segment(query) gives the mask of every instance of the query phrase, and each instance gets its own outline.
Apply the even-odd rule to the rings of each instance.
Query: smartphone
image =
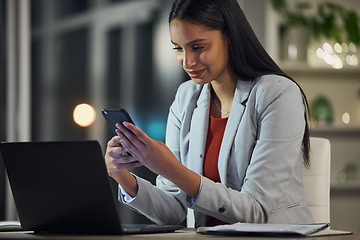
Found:
[[[112,131],[116,133],[116,128],[117,130],[116,124],[118,123],[122,124],[125,121],[134,124],[128,112],[124,109],[102,109],[102,114]],[[130,155],[131,157],[131,154],[127,152],[126,155]],[[134,161],[137,162],[139,161]]]
[[[102,114],[112,131],[116,133],[116,124],[118,123],[122,124],[125,121],[134,124],[128,112],[124,109],[102,109]]]

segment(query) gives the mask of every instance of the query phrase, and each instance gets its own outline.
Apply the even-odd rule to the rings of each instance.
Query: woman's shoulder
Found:
[[[271,97],[275,97],[281,94],[297,94],[301,95],[300,89],[298,85],[292,80],[286,77],[278,75],[270,74],[268,75],[264,75],[256,79],[255,82],[254,86],[252,91],[258,93],[257,96],[260,92],[261,95]]]
[[[195,83],[194,81],[190,80],[184,82],[178,87],[176,95],[176,99],[182,101],[191,101],[199,97],[200,94],[204,86],[205,85]]]
[[[202,90],[203,85],[195,83],[193,80],[188,80],[180,84],[180,86],[178,88],[178,93],[184,94],[188,92],[192,93],[197,92]]]
[[[264,75],[259,77],[256,81],[256,82],[255,86],[259,88],[260,89],[275,89],[284,90],[290,88],[294,88],[298,89],[299,88],[296,83],[292,80],[284,76],[277,75],[273,74],[268,74],[270,75]]]
[[[185,82],[184,82],[178,87],[174,102],[173,102],[172,106],[172,110],[178,112],[180,112],[187,111],[189,107],[194,106],[196,106],[202,91],[205,85],[200,84],[196,84],[193,80],[189,80]]]

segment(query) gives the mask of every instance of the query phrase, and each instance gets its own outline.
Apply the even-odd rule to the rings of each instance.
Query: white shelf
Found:
[[[340,69],[335,69],[329,66],[330,67],[325,67],[317,68],[309,66],[306,62],[280,62],[279,65],[282,70],[286,73],[291,74],[329,74],[329,73],[337,75],[344,74],[359,74],[360,77],[360,67],[347,67]]]
[[[340,183],[331,183],[330,186],[331,190],[352,190],[350,191],[356,190],[360,190],[360,181],[350,181],[352,182]]]
[[[359,138],[360,136],[360,126],[349,126],[345,125],[341,126],[332,126],[331,125],[327,126],[315,127],[310,128],[310,133],[333,133],[342,134],[340,133],[347,134],[359,134]]]

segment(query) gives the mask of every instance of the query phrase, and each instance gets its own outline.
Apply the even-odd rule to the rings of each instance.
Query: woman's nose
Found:
[[[184,53],[183,58],[183,62],[182,64],[185,69],[189,69],[196,65],[196,56],[194,54],[190,53]]]

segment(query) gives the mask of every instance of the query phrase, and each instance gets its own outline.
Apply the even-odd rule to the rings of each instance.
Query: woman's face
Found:
[[[174,48],[177,61],[189,75],[193,81],[199,84],[209,83],[214,80],[220,82],[232,80],[230,76],[233,76],[229,62],[228,47],[228,43],[227,38],[223,36],[219,30],[209,30],[199,25],[194,24],[188,21],[175,19],[170,22],[169,30],[170,29],[171,42],[174,44]]]

